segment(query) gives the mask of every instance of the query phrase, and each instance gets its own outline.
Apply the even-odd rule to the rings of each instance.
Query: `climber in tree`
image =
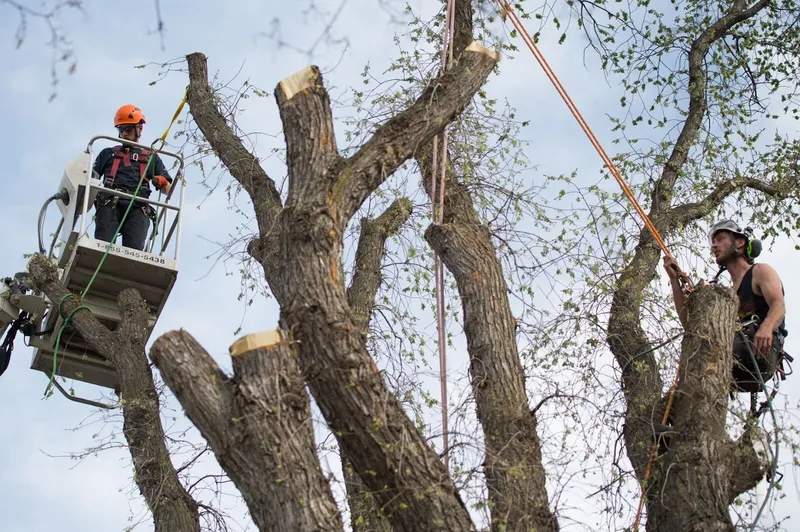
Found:
[[[151,195],[150,182],[157,189],[165,193],[169,192],[172,180],[158,154],[123,142],[123,144],[103,149],[98,155],[93,166],[96,179],[103,178],[103,187],[131,194],[135,193],[142,175],[147,171],[147,175],[136,196],[147,198]],[[98,194],[95,204],[95,239],[110,242],[128,208],[130,199],[108,194]],[[123,246],[140,250],[144,249],[150,220],[155,220],[155,211],[150,205],[138,201],[131,207],[120,230],[123,241]],[[131,105],[124,105],[117,110],[114,119],[114,125],[118,130],[118,136],[124,141],[139,142],[145,122],[144,115],[138,107]],[[155,158],[148,168],[149,157]]]
[[[714,283],[724,271],[729,271],[734,291],[739,300],[738,317],[743,326],[742,330],[757,361],[764,382],[771,378],[776,371],[783,349],[783,343],[787,333],[785,326],[785,306],[783,285],[775,269],[767,264],[755,264],[754,260],[761,252],[760,240],[754,239],[750,227],[743,230],[733,221],[725,220],[714,225],[709,232],[711,250],[720,269],[715,278]],[[735,390],[747,392],[759,391],[762,387],[755,370],[748,345],[737,331],[734,346],[733,386]],[[685,296],[680,287],[674,260],[665,256],[664,265],[671,282],[673,296],[680,319],[685,328],[687,321]]]

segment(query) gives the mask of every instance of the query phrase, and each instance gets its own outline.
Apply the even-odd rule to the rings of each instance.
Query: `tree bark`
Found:
[[[529,408],[523,369],[519,359],[516,338],[516,324],[508,299],[508,287],[488,229],[481,224],[470,193],[455,174],[448,153],[444,187],[443,224],[432,224],[425,233],[426,239],[455,278],[461,300],[470,364],[471,384],[484,437],[485,451],[484,463],[493,530],[517,530],[558,531],[560,525],[550,509],[535,413]],[[469,0],[458,0],[455,11],[454,54],[458,55],[472,38],[472,6]],[[432,179],[440,180],[440,168],[432,168],[432,145],[424,145],[417,157],[424,187],[432,201],[438,204],[440,199],[432,196]]]
[[[246,336],[231,347],[234,376],[226,376],[207,352],[185,331],[173,331],[161,336],[151,348],[151,357],[192,421],[212,448],[220,464],[240,491],[259,530],[266,531],[300,530],[317,531],[342,530],[343,524],[328,483],[319,466],[310,412],[310,403],[298,365],[295,346],[283,331]]]
[[[674,431],[678,434],[670,439],[670,450],[665,456],[660,475],[649,490],[647,527],[648,531],[726,532],[735,530],[728,508],[731,500],[740,493],[734,490],[750,489],[762,478],[764,471],[758,464],[752,445],[747,442],[734,443],[727,435],[725,424],[731,377],[733,342],[735,332],[737,301],[729,288],[707,285],[699,288],[687,301],[690,316],[683,342],[680,364],[680,380],[674,405]]]
[[[461,55],[455,65],[425,88],[416,102],[378,128],[372,137],[351,158],[341,158],[336,148],[329,103],[318,69],[310,67],[282,81],[275,91],[287,144],[289,184],[288,196],[284,208],[272,197],[256,198],[250,192],[261,230],[259,241],[250,250],[262,262],[268,283],[281,308],[280,324],[298,343],[298,358],[303,375],[331,429],[337,434],[342,450],[397,530],[470,530],[474,527],[446,469],[390,391],[367,351],[365,335],[347,300],[342,271],[342,237],[347,223],[363,202],[389,176],[463,110],[494,67],[499,56],[474,42]],[[189,105],[200,128],[215,135],[207,139],[218,152],[229,148],[229,141],[236,138],[228,128],[216,128],[211,116],[206,62],[201,53],[188,56],[190,76]],[[226,164],[239,183],[254,183],[251,170]],[[269,220],[277,209],[280,213],[267,233],[262,227],[262,220]],[[178,364],[166,371],[186,371]]]
[[[505,279],[487,230],[481,226],[447,223],[443,225],[431,225],[426,234],[427,239],[456,278],[464,316],[464,328],[470,360],[470,376],[477,407],[477,415],[483,429],[486,450],[484,464],[491,508],[492,529],[554,531],[559,529],[558,522],[550,510],[535,414],[530,410],[524,384],[524,373],[518,356],[515,334],[515,322],[507,299]]]
[[[200,530],[198,507],[180,481],[167,449],[160,417],[160,407],[154,382],[145,351],[147,316],[146,304],[135,289],[124,289],[117,298],[122,320],[117,330],[111,332],[86,310],[79,310],[72,316],[71,323],[84,340],[96,351],[112,363],[119,374],[123,416],[123,430],[133,461],[136,482],[153,516],[156,532],[191,532]],[[61,311],[64,318],[80,305],[79,297],[70,294],[58,278],[57,273],[51,262],[38,253],[30,261],[28,267],[36,285],[51,301],[58,302],[69,295],[62,306]]]
[[[488,230],[480,224],[469,193],[454,177],[449,168],[444,205],[444,223],[431,225],[426,232],[426,238],[456,280],[461,301],[470,362],[471,384],[477,407],[477,415],[483,429],[486,456],[484,462],[493,527],[520,530],[557,531],[559,527],[557,520],[550,510],[535,414],[529,408],[522,366],[519,359],[516,341],[516,325],[507,296],[507,285]],[[427,155],[421,164],[424,176],[430,176]],[[426,187],[430,193],[430,177],[425,177]]]
[[[347,303],[341,270],[343,233],[346,222],[365,197],[415,151],[420,143],[427,142],[466,105],[495,64],[498,57],[479,46],[464,53],[455,67],[422,93],[416,104],[389,121],[347,162],[337,158],[327,99],[317,69],[306,70],[279,84],[276,94],[288,147],[290,190],[281,218],[279,253],[285,265],[278,283],[270,283],[281,305],[281,323],[300,343],[300,360],[310,388],[331,428],[337,433],[344,452],[389,517],[395,530],[445,529],[468,530],[473,526],[446,469],[392,394],[368,354],[364,332]]]
[[[381,267],[386,251],[386,240],[398,230],[410,217],[412,210],[411,202],[404,197],[393,202],[381,215],[374,219],[363,218],[361,222],[361,231],[356,252],[353,278],[347,292],[347,298],[356,320],[360,325],[365,336],[367,336],[377,294],[381,283]],[[351,514],[351,524],[354,532],[390,532],[392,527],[383,512],[347,457],[342,453],[342,467]]]
[[[661,423],[665,404],[661,401],[663,382],[658,371],[656,359],[641,324],[641,296],[651,280],[659,261],[659,252],[650,234],[644,228],[640,235],[640,242],[635,249],[633,258],[623,271],[618,279],[612,300],[607,336],[607,342],[621,370],[621,384],[627,405],[623,432],[628,458],[642,481],[652,445],[653,423]]]

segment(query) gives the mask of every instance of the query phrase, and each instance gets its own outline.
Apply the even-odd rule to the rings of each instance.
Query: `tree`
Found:
[[[793,2],[758,1],[712,7],[700,1],[675,6],[674,15],[658,9],[608,11],[605,5],[576,4],[575,14],[596,31],[587,33],[609,72],[622,77],[625,94],[621,100],[626,116],[615,120],[616,127],[632,150],[615,158],[624,175],[649,177],[637,190],[646,197],[650,217],[661,234],[676,239],[704,238],[694,224],[725,213],[726,205],[740,217],[748,213],[751,221],[764,224],[767,236],[792,231],[793,200],[798,196],[794,164],[797,142],[776,137],[773,146],[762,143],[759,121],[779,117],[772,99],[779,97],[789,117],[797,114],[795,95],[797,42],[789,12],[796,8]],[[654,462],[653,476],[644,483],[653,439],[653,423],[660,423],[666,404],[662,371],[654,353],[660,346],[648,338],[648,330],[667,337],[667,331],[657,325],[666,316],[652,284],[661,253],[648,230],[620,226],[620,213],[613,205],[617,197],[593,185],[586,192],[586,205],[596,198],[600,206],[584,229],[597,235],[604,257],[598,260],[595,248],[588,247],[562,233],[557,240],[560,247],[576,246],[590,253],[588,260],[578,259],[571,264],[573,276],[584,278],[564,299],[569,316],[552,323],[551,334],[567,335],[581,324],[593,328],[585,337],[603,334],[620,370],[619,384],[625,399],[624,443],[633,473],[647,492],[647,530],[733,530],[729,506],[761,479],[765,468],[756,466],[747,433],[737,441],[731,440],[725,428],[727,405],[725,375],[714,375],[713,367],[729,367],[731,329],[700,347],[696,335],[708,312],[726,318],[728,304],[706,289],[694,295],[697,317],[687,328],[680,357],[680,382],[671,416],[678,434],[671,439],[671,450]],[[584,358],[594,347],[590,342],[575,349]],[[609,308],[605,332],[597,318]],[[701,353],[701,358],[689,372],[686,362]],[[664,139],[653,138],[652,130],[665,129]],[[648,128],[644,138],[635,138],[633,131]],[[609,24],[597,25],[598,15],[606,16]]]
[[[389,120],[349,159],[337,155],[327,98],[316,69],[308,68],[281,82],[276,91],[287,142],[290,193],[283,207],[272,182],[237,141],[214,104],[202,55],[188,56],[190,72],[189,103],[196,121],[233,176],[251,196],[261,236],[248,249],[264,267],[264,274],[281,308],[281,329],[271,350],[296,350],[301,370],[283,366],[289,382],[299,382],[302,374],[354,470],[371,491],[396,530],[414,530],[427,526],[465,529],[473,526],[445,470],[390,393],[368,354],[359,322],[352,317],[342,283],[341,236],[349,219],[366,199],[395,169],[427,143],[467,104],[497,61],[497,55],[474,43],[464,47],[455,65],[424,90],[411,107]],[[543,474],[537,452],[535,426],[524,398],[521,368],[514,372],[514,358],[493,362],[494,353],[482,345],[476,348],[487,368],[509,372],[521,382],[510,400],[497,391],[483,399],[485,429],[498,446],[498,459],[508,456],[519,471],[515,482],[509,468],[490,464],[500,520],[556,527],[548,510]],[[223,462],[228,439],[237,433],[224,425],[237,397],[236,387],[218,389],[225,378],[202,348],[172,332],[155,343],[152,358],[194,422],[207,437]],[[260,479],[276,465],[222,464],[235,480],[260,527],[270,526],[265,514],[267,502],[258,500]],[[285,517],[280,520],[311,528],[330,526],[332,502],[329,492],[319,491],[319,501],[306,506],[319,512],[298,517],[290,504],[270,508]],[[507,310],[496,331],[476,325],[478,342],[509,340],[514,345],[511,314]],[[444,247],[446,238],[470,239],[481,244],[481,231],[464,223],[465,229],[432,237]],[[487,276],[492,274],[491,245],[486,239],[480,256],[453,253],[453,263],[489,261]],[[238,385],[254,389],[269,373],[243,370]],[[313,453],[281,465],[281,469],[313,470]],[[267,429],[266,419],[239,429],[252,436]],[[314,491],[304,484],[287,489],[295,498]],[[321,476],[289,475],[289,479],[323,483]],[[531,425],[518,441],[513,423]],[[209,381],[208,388],[187,388],[184,383]],[[503,375],[485,374],[482,387]],[[243,356],[256,359],[265,355],[256,350]],[[530,498],[511,495],[519,487]],[[189,359],[197,361],[190,367],[184,363]],[[499,303],[502,312],[503,291]]]
[[[248,246],[282,312],[277,331],[255,336],[232,349],[234,375],[226,375],[186,331],[172,331],[158,340],[151,353],[152,360],[241,492],[259,528],[336,529],[343,523],[315,452],[306,385],[337,439],[345,465],[352,513],[371,523],[380,512],[393,529],[473,529],[460,488],[401,405],[401,401],[371,359],[369,332],[387,238],[413,214],[408,200],[398,199],[382,215],[362,221],[353,278],[346,289],[342,242],[357,212],[408,160],[417,165],[426,194],[432,196],[432,138],[453,121],[443,223],[426,226],[425,239],[445,263],[458,289],[471,364],[470,379],[485,448],[484,466],[492,528],[558,530],[559,524],[544,482],[557,473],[543,462],[540,418],[546,402],[576,399],[557,390],[530,408],[523,363],[562,378],[574,363],[582,385],[600,374],[585,354],[610,349],[621,375],[616,383],[624,401],[626,461],[603,456],[603,465],[619,481],[627,467],[647,492],[647,530],[732,530],[731,504],[763,477],[765,467],[757,458],[748,432],[735,439],[726,432],[727,383],[735,305],[726,288],[701,287],[690,300],[692,318],[683,336],[679,386],[672,411],[677,434],[645,483],[653,423],[659,421],[665,407],[663,376],[651,340],[656,322],[669,315],[653,283],[660,254],[649,233],[630,222],[629,211],[618,209],[619,196],[594,186],[580,192],[583,201],[598,200],[586,213],[559,218],[565,227],[549,234],[554,222],[528,192],[509,196],[506,211],[529,207],[540,235],[517,233],[512,243],[486,211],[496,208],[485,189],[491,184],[477,173],[472,154],[486,148],[488,136],[503,137],[471,123],[479,106],[491,107],[481,89],[498,56],[473,42],[477,30],[488,41],[487,17],[466,0],[456,1],[455,63],[434,79],[374,101],[388,116],[350,156],[342,156],[333,132],[333,114],[318,70],[310,67],[282,81],[275,92],[286,137],[289,184],[286,198],[233,131],[210,84],[204,56],[188,55],[191,113],[205,140],[252,202],[258,235]],[[789,67],[765,51],[780,45],[795,51],[793,41],[772,38],[790,25],[786,11],[765,1],[749,6],[740,2],[715,14],[704,4],[689,1],[671,26],[657,9],[608,11],[604,4],[577,3],[575,10],[608,68],[623,78],[625,109],[633,99],[654,117],[640,119],[637,111],[616,123],[624,134],[637,127],[678,126],[646,151],[636,151],[637,139],[627,139],[634,152],[616,158],[625,175],[654,175],[635,189],[649,196],[649,214],[663,235],[690,238],[696,221],[716,214],[731,195],[757,190],[755,207],[780,213],[797,194],[790,163],[795,144],[778,139],[778,150],[767,152],[748,131],[755,113],[742,103],[767,81],[774,92],[782,88]],[[550,260],[567,280],[561,314],[549,323],[545,314],[531,325],[529,309],[516,318],[509,292],[534,308],[533,297],[516,275],[542,267]],[[423,61],[410,53],[396,67],[407,73]],[[578,400],[601,402],[603,393],[589,385]],[[665,61],[685,57],[688,67],[665,73]],[[580,222],[595,239],[571,237]],[[434,31],[418,23],[417,38],[424,42]],[[564,181],[578,189],[570,177],[548,178],[548,188]],[[747,72],[752,84],[739,85],[738,72]],[[678,107],[683,95],[690,99],[686,113]],[[613,23],[602,25],[596,13],[605,13]],[[525,347],[526,334],[536,342]]]

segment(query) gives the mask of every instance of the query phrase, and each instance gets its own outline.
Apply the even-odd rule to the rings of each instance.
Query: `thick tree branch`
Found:
[[[395,116],[378,128],[375,134],[347,162],[346,170],[341,173],[335,190],[340,191],[346,220],[350,218],[373,191],[402,164],[416,153],[419,148],[426,145],[469,104],[474,94],[480,87],[499,60],[498,54],[473,41],[456,60],[450,69],[429,84],[411,107]]]
[[[464,327],[470,359],[470,372],[472,387],[476,400],[478,418],[483,428],[486,448],[485,467],[492,510],[492,526],[501,528],[549,531],[557,531],[559,527],[555,516],[550,512],[536,419],[529,407],[524,382],[524,374],[518,355],[515,334],[515,320],[511,312],[503,272],[486,228],[478,225],[447,224],[430,226],[425,237],[456,279],[464,313]]]
[[[641,325],[641,295],[651,279],[659,259],[659,252],[653,245],[647,229],[643,229],[632,259],[620,275],[612,300],[607,337],[607,341],[621,371],[621,385],[626,398],[627,408],[625,415],[624,435],[628,456],[639,475],[644,475],[651,446],[652,424],[660,421],[664,412],[661,402],[662,379],[659,372],[655,354]]]
[[[455,5],[455,17],[454,26],[453,47],[454,57],[459,57],[474,39],[473,32],[473,11],[472,0],[456,0]]]
[[[745,10],[745,2],[734,2],[727,13],[711,25],[693,41],[688,54],[688,74],[689,106],[684,124],[673,149],[653,190],[651,215],[667,210],[673,197],[675,184],[684,165],[701,126],[707,107],[706,85],[708,76],[705,58],[712,44],[727,34],[735,25],[752,17],[770,4],[770,0],[761,0]]]
[[[181,403],[187,415],[208,442],[212,449],[222,447],[227,435],[209,431],[208,427],[213,427],[221,420],[234,420],[234,408],[235,382],[229,379],[213,359],[187,332],[181,330],[166,333],[158,338],[150,350],[150,357],[169,387]]]
[[[113,333],[119,340],[123,339],[134,342],[144,347],[147,337],[147,326],[149,318],[148,308],[146,303],[134,288],[128,288],[119,293],[118,302],[121,315],[121,320],[119,326]]]
[[[706,285],[700,287],[687,300],[690,317],[684,337],[680,362],[680,381],[673,410],[675,436],[669,441],[670,450],[657,465],[648,503],[648,530],[735,530],[728,510],[734,490],[743,488],[763,473],[757,464],[755,472],[739,469],[747,455],[738,454],[740,447],[730,440],[726,431],[727,397],[730,389],[734,337],[738,303],[730,288]],[[748,454],[755,455],[751,445]],[[754,464],[748,459],[748,468]],[[683,508],[679,513],[674,508]]]
[[[335,138],[329,98],[324,88],[320,71],[316,66],[309,66],[281,81],[274,92],[280,113],[286,143],[289,185],[286,207],[290,208],[296,205],[301,198],[306,198],[316,193],[319,188],[325,189],[329,188],[326,183],[322,183],[330,168],[341,163],[342,158],[338,155]]]
[[[59,279],[57,271],[51,262],[43,254],[36,254],[30,260],[27,268],[39,289],[52,301],[57,312],[60,304],[61,314],[64,319],[72,313],[70,323],[89,345],[102,347],[109,352],[110,360],[113,364],[116,351],[107,348],[113,344],[113,337],[110,331],[94,318],[89,310],[83,309],[73,312],[81,305],[79,297],[69,292]]]
[[[488,229],[481,224],[469,191],[458,181],[448,155],[443,212],[443,225],[431,225],[424,236],[455,278],[463,307],[464,327],[470,359],[470,376],[479,420],[483,429],[486,449],[485,468],[491,507],[493,528],[555,531],[559,529],[558,521],[550,510],[535,414],[530,410],[516,340],[516,324],[508,299],[508,287]],[[432,143],[418,150],[417,158],[426,192],[432,197]]]
[[[157,532],[199,530],[199,516],[197,504],[180,482],[166,446],[166,439],[160,417],[159,398],[145,352],[146,332],[149,317],[146,303],[135,289],[129,288],[121,292],[118,299],[122,320],[118,329],[113,332],[115,342],[117,346],[115,366],[120,377],[120,390],[123,406],[123,429],[133,460],[138,485],[153,514]]]
[[[216,154],[225,165],[231,175],[247,191],[253,204],[257,206],[255,213],[259,229],[262,235],[269,234],[282,206],[280,194],[274,183],[260,165],[259,160],[246,149],[239,138],[234,134],[217,105],[212,87],[208,84],[208,72],[206,56],[200,52],[187,55],[189,81],[188,100],[190,111],[196,123]],[[261,251],[270,247],[264,245],[261,250],[255,250],[257,257]]]
[[[159,337],[151,351],[152,359],[184,407],[188,416],[207,440],[220,463],[242,494],[253,518],[260,530],[301,530],[318,531],[341,530],[343,525],[327,481],[320,470],[311,422],[310,405],[293,346],[280,331],[270,334],[245,337],[231,347],[234,376],[228,379],[207,352],[186,332],[174,331]]]
[[[386,249],[386,239],[397,231],[410,217],[412,210],[411,202],[405,198],[398,198],[381,215],[373,219],[365,218],[361,220],[361,230],[356,253],[353,278],[347,292],[348,301],[357,321],[362,329],[362,334],[367,335],[376,297],[381,284],[381,268]],[[382,511],[346,456],[342,453],[342,466],[351,513],[351,522],[355,532],[389,532],[391,528]]]
[[[401,226],[408,220],[412,212],[411,202],[405,198],[396,199],[379,217],[372,219],[365,218],[361,220],[361,231],[356,252],[353,278],[347,292],[348,301],[357,321],[361,323],[364,330],[368,329],[374,307],[375,299],[381,283],[381,267],[386,251],[386,239],[398,231]]]
[[[299,359],[308,384],[327,422],[337,435],[342,453],[348,458],[396,530],[417,530],[431,527],[447,530],[469,530],[474,527],[447,471],[391,391],[367,351],[363,325],[350,308],[344,284],[342,264],[342,236],[346,222],[367,195],[387,177],[379,172],[393,172],[398,164],[408,158],[420,135],[442,130],[449,113],[459,106],[436,96],[433,106],[417,103],[399,119],[392,119],[354,157],[342,162],[329,158],[312,156],[318,145],[307,142],[308,156],[296,151],[294,157],[309,157],[316,162],[301,172],[293,172],[294,179],[303,179],[293,202],[282,211],[275,252],[281,259],[281,277],[267,277],[281,307],[281,324],[299,343]],[[488,52],[475,54],[471,72],[461,70],[462,77],[452,76],[443,81],[442,90],[465,105],[480,85],[497,58]],[[288,84],[279,84],[276,99],[282,108],[292,104],[292,100],[321,101],[319,92],[310,91],[287,93]],[[304,121],[306,114],[314,115],[319,104],[296,105],[292,114],[281,110],[284,121]],[[326,139],[334,133],[323,119],[315,122],[315,139]],[[303,87],[317,86],[316,75],[307,75]],[[429,126],[425,109],[434,111],[436,126]],[[284,123],[287,133],[298,129],[298,124]],[[426,124],[417,128],[415,119]],[[301,163],[290,160],[290,167]]]
[[[135,469],[136,482],[153,515],[156,532],[195,532],[200,530],[198,507],[181,483],[170,458],[160,417],[160,407],[152,375],[145,352],[145,345],[148,316],[146,304],[135,289],[125,289],[119,294],[118,303],[122,320],[117,330],[111,332],[96,319],[87,308],[73,313],[70,322],[77,332],[92,349],[111,362],[119,375],[123,414],[123,429]],[[58,278],[56,268],[43,255],[37,254],[30,261],[28,267],[36,285],[58,307],[58,302],[64,301],[61,310],[62,317],[66,319],[80,304],[79,296],[71,295]]]
[[[775,199],[781,200],[790,197],[790,192],[788,188],[781,187],[758,179],[737,177],[720,181],[701,201],[687,203],[673,207],[670,212],[665,218],[669,221],[668,230],[686,225],[707,215],[719,206],[731,194],[739,190],[746,188],[758,191]]]

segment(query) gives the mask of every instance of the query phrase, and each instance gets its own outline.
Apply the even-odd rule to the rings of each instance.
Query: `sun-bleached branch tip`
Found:
[[[272,330],[270,331],[264,331],[247,335],[235,341],[229,348],[230,357],[235,357],[256,349],[270,347],[281,342],[283,339],[279,330]]]

